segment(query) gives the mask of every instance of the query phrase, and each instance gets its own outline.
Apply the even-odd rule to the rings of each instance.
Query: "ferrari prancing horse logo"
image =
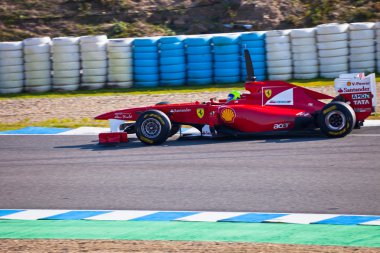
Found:
[[[198,108],[196,111],[199,118],[202,119],[204,115],[204,108]]]
[[[272,94],[272,90],[270,89],[266,89],[265,92],[266,97],[269,98],[270,98]]]

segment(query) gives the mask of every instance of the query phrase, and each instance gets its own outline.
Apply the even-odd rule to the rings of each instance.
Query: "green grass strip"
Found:
[[[191,241],[217,241],[240,242],[272,243],[287,244],[322,245],[348,246],[363,247],[380,247],[380,226],[307,225],[289,224],[245,223],[235,223],[221,222],[217,223],[207,222],[156,222],[134,221],[86,221],[82,220],[76,221],[34,221],[0,220],[0,238],[5,239],[102,239],[129,240],[168,240]]]

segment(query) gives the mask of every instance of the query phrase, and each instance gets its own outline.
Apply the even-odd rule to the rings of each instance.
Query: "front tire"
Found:
[[[319,115],[319,125],[322,132],[327,136],[331,138],[340,138],[345,136],[351,132],[356,123],[356,116],[352,108],[347,104],[342,102],[334,101],[324,106]]]
[[[136,134],[139,140],[144,143],[148,145],[157,145],[161,144],[167,140],[169,136],[172,127],[170,120],[166,114],[158,110],[148,110],[140,115],[136,122],[135,126],[136,130]]]

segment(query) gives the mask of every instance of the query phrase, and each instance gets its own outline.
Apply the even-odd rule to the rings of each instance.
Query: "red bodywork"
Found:
[[[272,81],[258,82],[246,82],[245,87],[249,93],[242,94],[240,99],[231,101],[226,104],[226,100],[221,100],[215,101],[212,99],[208,102],[201,102],[159,105],[125,109],[109,112],[98,116],[94,119],[102,120],[115,119],[127,121],[136,121],[141,113],[153,109],[159,110],[165,113],[169,118],[172,123],[198,126],[209,125],[210,128],[217,127],[225,127],[241,133],[260,133],[265,132],[288,131],[297,128],[297,118],[307,119],[312,124],[314,128],[318,127],[315,119],[319,112],[327,104],[319,100],[333,99],[333,97],[304,88],[282,81]],[[357,114],[357,121],[362,121],[372,113],[369,111]],[[368,104],[366,107],[371,108]],[[355,106],[351,105],[355,109]]]

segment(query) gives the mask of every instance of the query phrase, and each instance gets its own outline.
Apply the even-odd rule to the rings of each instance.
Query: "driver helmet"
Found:
[[[228,95],[227,100],[227,102],[234,100],[236,100],[240,99],[241,95],[240,92],[239,92],[235,90],[231,91]]]

